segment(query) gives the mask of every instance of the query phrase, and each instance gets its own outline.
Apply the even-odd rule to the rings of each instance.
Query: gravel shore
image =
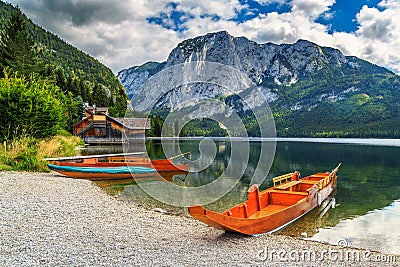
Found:
[[[335,246],[278,235],[263,235],[251,237],[227,233],[211,228],[189,217],[165,214],[146,209],[135,203],[128,203],[116,197],[110,196],[90,181],[66,178],[55,174],[12,172],[0,172],[0,266],[351,266],[398,266],[400,257],[394,259],[398,262],[384,263],[379,261],[386,260],[387,256],[379,253]],[[314,252],[315,258],[309,256]]]

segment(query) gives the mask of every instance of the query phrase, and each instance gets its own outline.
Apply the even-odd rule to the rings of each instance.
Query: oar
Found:
[[[181,154],[180,154],[170,158],[168,159],[170,160],[183,156],[187,154],[190,154],[192,152],[186,152]]]
[[[339,163],[337,167],[332,170],[331,173],[336,173],[341,165],[343,164],[341,163]]]

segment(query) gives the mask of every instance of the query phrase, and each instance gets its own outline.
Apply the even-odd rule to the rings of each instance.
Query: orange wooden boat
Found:
[[[55,158],[49,158],[45,159],[48,164],[51,164],[63,166],[96,167],[108,167],[131,166],[139,166],[156,169],[159,172],[188,172],[188,164],[173,164],[172,160],[176,157],[168,159],[151,160],[145,157],[144,158],[144,153],[137,153],[115,154],[94,155],[84,156],[67,157]],[[175,157],[182,156],[188,153],[186,153],[179,155]]]
[[[70,177],[93,180],[126,179],[150,177],[155,175],[154,173],[156,170],[160,176],[169,178],[173,174],[183,174],[188,173],[188,164],[173,164],[172,160],[175,158],[156,160],[151,160],[145,157],[144,158],[144,153],[137,153],[113,154],[96,155],[53,158],[49,158],[45,159],[50,169],[54,171]],[[136,171],[135,167],[141,167],[155,170],[152,172],[146,172],[142,173]],[[184,155],[184,154],[176,156],[176,157]]]
[[[48,168],[51,170],[69,177],[81,179],[96,180],[121,179],[128,179],[144,177],[153,177],[156,170],[152,168],[143,167],[139,166],[128,166],[106,167],[93,167],[71,166],[66,166],[60,165],[48,164]]]
[[[248,200],[231,208],[224,212],[220,213],[208,210],[199,205],[189,206],[189,213],[195,218],[209,225],[222,230],[250,235],[272,232],[276,231],[288,225],[321,204],[332,192],[336,186],[337,178],[336,174],[341,164],[330,172],[324,173],[318,173],[300,179],[298,172],[288,174],[273,178],[274,186],[261,192],[257,184],[254,184],[248,191]]]

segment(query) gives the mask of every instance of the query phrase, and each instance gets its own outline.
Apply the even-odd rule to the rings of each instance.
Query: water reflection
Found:
[[[400,237],[398,228],[399,222],[398,218],[400,214],[400,200],[397,200],[385,208],[368,212],[366,215],[361,216],[350,219],[341,220],[334,228],[321,228],[310,240],[321,240],[333,244],[337,244],[338,240],[346,240],[346,242],[349,246],[358,247],[362,247],[374,251],[380,251],[389,254],[400,254]]]
[[[272,186],[272,177],[297,170],[304,176],[322,171],[329,171],[340,162],[344,163],[338,173],[339,180],[335,197],[337,205],[321,217],[318,210],[313,211],[280,232],[282,234],[298,236],[305,233],[312,239],[336,244],[338,239],[346,239],[350,245],[392,253],[400,254],[400,232],[396,226],[400,224],[400,147],[387,147],[360,145],[288,142],[278,142],[274,161],[270,171],[260,189],[264,189]],[[199,172],[191,173],[182,179],[173,178],[172,182],[181,186],[194,187],[210,183],[220,176],[226,169],[231,157],[231,143],[224,141],[216,141],[215,158],[207,168]],[[218,211],[223,211],[245,200],[252,176],[259,160],[261,142],[250,142],[249,162],[240,180],[228,193],[220,199],[207,205],[207,208]],[[199,141],[187,140],[185,141],[172,141],[168,144],[171,148],[183,152],[190,151],[192,159],[200,159]],[[148,142],[146,146],[149,156],[154,159],[165,158],[160,142]],[[139,195],[137,186],[129,185],[122,188],[119,193],[125,198],[138,201]],[[188,167],[195,169],[199,166],[193,165]],[[147,198],[146,194],[141,194],[142,199]],[[153,205],[160,205],[155,201]],[[207,154],[203,159],[208,159]]]
[[[391,253],[399,253],[400,239],[399,241],[400,231],[394,226],[400,224],[400,210],[395,201],[400,198],[400,147],[382,147],[358,145],[321,144],[309,143],[279,143],[277,148],[276,163],[273,167],[273,170],[280,166],[296,166],[302,173],[307,174],[326,169],[335,162],[344,162],[338,173],[339,177],[336,198],[338,205],[335,209],[331,209],[321,220],[316,216],[316,212],[309,214],[280,233],[298,236],[305,232],[315,240],[336,244],[339,239],[346,239],[350,245]],[[392,204],[396,208],[386,208]]]

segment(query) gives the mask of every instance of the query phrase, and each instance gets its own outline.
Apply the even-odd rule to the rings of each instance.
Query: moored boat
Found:
[[[151,168],[136,166],[128,166],[106,167],[93,167],[71,166],[64,166],[60,165],[48,164],[49,169],[58,173],[65,175],[69,177],[93,180],[121,179],[129,179],[150,176],[148,175],[156,172],[156,170]]]
[[[163,176],[169,176],[169,172],[178,173],[188,173],[188,164],[175,164],[172,162],[173,158],[168,159],[152,160],[144,157],[144,153],[138,153],[113,154],[78,156],[71,157],[49,158],[45,159],[48,165],[54,165],[52,171],[56,168],[55,166],[75,167],[79,168],[83,167],[100,168],[133,167],[144,167],[154,169]],[[114,175],[114,178],[108,176],[108,179],[124,179],[118,176],[125,176],[123,175]],[[128,178],[132,178],[132,176],[124,175]],[[183,154],[178,156],[185,155]]]
[[[194,205],[189,208],[189,213],[195,218],[209,225],[222,230],[250,235],[272,232],[276,231],[286,226],[304,215],[322,203],[332,192],[336,186],[337,178],[336,174],[341,164],[330,172],[322,173],[317,173],[300,179],[298,172],[288,174],[273,178],[274,186],[261,192],[257,184],[252,185],[248,191],[248,200],[235,206],[224,212],[220,213],[209,210],[199,205]]]

